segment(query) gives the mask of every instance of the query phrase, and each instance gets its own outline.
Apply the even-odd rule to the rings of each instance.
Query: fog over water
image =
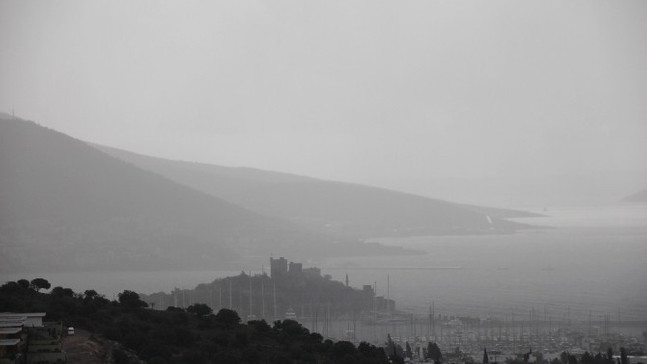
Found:
[[[586,320],[590,314],[597,320],[603,315],[612,315],[613,319],[647,321],[647,266],[644,261],[647,253],[647,207],[632,205],[568,207],[543,212],[550,213],[551,217],[527,219],[536,222],[542,222],[555,228],[527,231],[509,235],[451,236],[373,239],[386,244],[400,245],[425,251],[425,255],[390,257],[340,258],[314,262],[304,262],[304,266],[317,266],[337,280],[343,281],[348,273],[351,286],[358,288],[365,284],[376,284],[378,295],[387,295],[387,280],[389,296],[397,301],[398,308],[411,312],[426,313],[432,301],[437,312],[444,315],[466,315],[505,318],[515,313],[521,317],[532,309],[555,320]],[[110,298],[125,289],[148,294],[160,291],[171,292],[174,288],[193,289],[197,284],[210,282],[217,278],[238,275],[241,271],[192,271],[162,272],[114,272],[44,273],[53,285],[67,285],[77,291],[93,288]],[[3,281],[24,278],[24,274],[3,275]],[[247,272],[260,273],[262,267],[246,267]]]
[[[409,306],[420,311],[433,301],[437,309],[447,313],[504,316],[516,309],[524,312],[532,308],[563,319],[569,310],[573,319],[585,319],[591,313],[596,315],[613,314],[614,320],[619,313],[626,320],[644,320],[647,316],[647,268],[644,263],[647,252],[647,210],[644,206],[604,206],[598,207],[556,209],[552,217],[532,219],[556,227],[552,229],[533,230],[510,235],[423,237],[404,239],[376,239],[381,242],[426,250],[428,255],[382,259],[374,258],[335,261],[336,265],[354,267],[399,267],[404,269],[384,270],[354,270],[349,276],[368,281],[377,279],[381,294],[386,294],[386,274],[390,276],[390,294],[405,306]],[[460,269],[407,270],[412,267],[460,267]],[[340,280],[342,274],[335,274]]]
[[[375,285],[378,294],[396,300],[397,308],[423,315],[433,304],[436,314],[507,318],[534,310],[553,320],[599,318],[609,315],[621,321],[647,321],[647,203],[622,199],[647,187],[647,1],[409,1],[123,1],[111,2],[3,0],[0,4],[0,117],[9,132],[0,160],[17,178],[0,175],[0,269],[0,282],[45,277],[54,286],[69,287],[78,292],[91,288],[111,299],[125,289],[147,294],[198,285],[245,272],[269,271],[270,254],[296,260],[290,253],[302,247],[313,259],[301,262],[352,286]],[[370,237],[385,253],[393,246],[419,251],[413,255],[364,254],[366,231],[437,234],[432,236]],[[535,212],[546,216],[509,219],[538,227],[524,229],[483,207]],[[95,149],[99,145],[167,160],[135,156],[126,161]],[[319,257],[333,248],[344,253],[351,244],[358,256]],[[379,214],[392,206],[402,208],[400,215]],[[21,266],[42,268],[16,274]],[[217,259],[240,267],[210,264]]]

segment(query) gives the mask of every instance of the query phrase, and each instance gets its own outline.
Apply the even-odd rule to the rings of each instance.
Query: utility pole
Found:
[[[511,325],[512,331],[511,329],[513,336],[513,353],[517,352],[516,351],[516,336],[515,329],[514,324],[515,326],[514,317],[514,308],[512,308],[511,318],[512,322],[512,327]]]

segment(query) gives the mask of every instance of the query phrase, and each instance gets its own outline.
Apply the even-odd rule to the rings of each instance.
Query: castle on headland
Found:
[[[330,277],[321,277],[321,269],[314,267],[304,269],[302,263],[290,262],[284,257],[278,258],[270,258],[270,272],[272,281],[278,286],[297,287],[302,287],[305,282],[315,283],[317,279],[321,279],[330,281]],[[395,301],[383,296],[376,296],[375,287],[371,285],[363,285],[362,290],[358,291],[349,286],[348,275],[346,275],[346,280],[344,284],[348,289],[361,293],[362,299],[366,304],[363,311],[369,310],[374,311],[382,311],[395,312]],[[342,282],[332,281],[336,284],[340,284]]]
[[[279,259],[270,258],[270,269],[271,279],[278,281],[283,281],[290,278],[295,279],[295,278],[308,277],[312,278],[317,277],[321,277],[321,269],[314,267],[304,269],[302,263],[293,262],[289,262],[283,257],[277,258]]]
[[[302,263],[289,261],[284,257],[270,258],[270,276],[263,272],[256,274],[242,272],[238,275],[217,279],[210,283],[200,284],[194,289],[176,289],[168,295],[162,292],[150,295],[142,295],[145,301],[149,302],[159,309],[165,309],[170,306],[185,308],[196,303],[205,303],[216,312],[222,308],[234,309],[242,317],[253,317],[271,320],[286,318],[288,311],[290,317],[307,320],[318,317],[338,318],[343,317],[376,317],[377,313],[395,313],[395,300],[376,295],[373,285],[364,285],[361,290],[348,286],[348,279],[344,282],[335,281],[328,275],[322,275],[321,269],[316,267],[304,268]]]

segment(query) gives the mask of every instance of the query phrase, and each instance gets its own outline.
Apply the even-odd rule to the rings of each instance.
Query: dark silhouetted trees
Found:
[[[387,341],[385,345],[385,350],[386,354],[390,360],[394,363],[404,363],[404,352],[401,346],[393,342],[393,341],[390,335],[387,335]]]
[[[442,354],[437,344],[433,342],[429,342],[427,346],[427,349],[426,358],[432,360],[436,363],[440,363],[442,360]]]
[[[64,321],[64,325],[79,327],[120,343],[124,349],[111,350],[116,363],[131,362],[136,354],[139,359],[153,364],[166,363],[262,363],[272,364],[285,363],[328,363],[385,364],[389,362],[384,349],[363,342],[357,347],[350,342],[325,340],[320,334],[311,332],[295,320],[277,320],[271,326],[263,320],[242,324],[237,312],[223,308],[214,316],[207,305],[197,303],[187,309],[171,308],[164,311],[144,309],[146,305],[134,291],[122,291],[117,301],[109,301],[93,289],[78,293],[68,288],[56,287],[49,293],[42,293],[17,282],[8,282],[0,287],[0,310],[17,312],[46,311],[48,319]],[[395,352],[393,363],[402,363],[402,348],[395,346]]]
[[[233,327],[241,322],[241,320],[237,312],[229,309],[222,309],[215,315],[216,322],[225,326],[226,327]]]
[[[58,286],[53,288],[51,292],[54,296],[65,297],[72,297],[74,296],[74,292],[72,289],[68,288],[64,288],[60,286]]]
[[[407,342],[405,342],[405,357],[411,359],[412,357],[412,350],[410,344]]]
[[[621,364],[629,364],[629,361],[626,350],[624,347],[621,347],[620,350],[620,360]]]
[[[608,348],[606,354],[599,352],[595,354],[587,352],[584,352],[579,359],[575,356],[565,351],[560,354],[560,360],[553,360],[551,363],[555,362],[571,364],[623,364],[630,364],[625,347],[620,347],[620,358],[614,358],[612,348]]]
[[[188,306],[186,312],[196,315],[198,317],[203,317],[209,315],[213,313],[213,311],[208,305],[201,303],[198,303]]]
[[[42,289],[46,289],[44,290],[50,289],[51,285],[48,280],[47,280],[43,278],[36,278],[31,281],[31,285],[36,291],[40,291]]]
[[[148,304],[140,299],[139,295],[135,292],[127,290],[122,291],[124,292],[118,294],[118,299],[120,303],[129,308],[139,308],[148,307]]]

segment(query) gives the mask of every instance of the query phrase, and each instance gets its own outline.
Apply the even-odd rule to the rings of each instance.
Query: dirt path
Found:
[[[115,362],[112,359],[112,350],[115,345],[113,342],[92,336],[89,332],[76,328],[74,336],[64,336],[62,340],[62,349],[67,353],[67,363],[102,364],[111,364]]]

